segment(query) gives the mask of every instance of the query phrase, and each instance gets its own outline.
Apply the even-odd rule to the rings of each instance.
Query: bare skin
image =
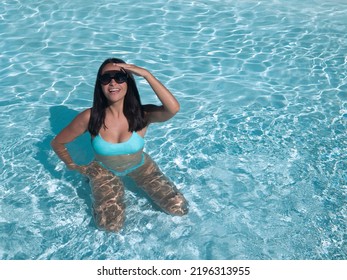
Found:
[[[78,165],[74,163],[65,146],[87,131],[91,113],[91,109],[87,109],[77,115],[75,119],[56,136],[51,143],[53,149],[70,170],[75,170],[89,177],[94,198],[94,208],[95,220],[99,227],[109,231],[118,231],[124,225],[124,211],[125,207],[123,202],[124,188],[122,181],[111,172],[94,161],[88,165]],[[174,215],[183,215],[187,213],[187,202],[167,178],[163,175],[158,167],[148,155],[146,155],[144,164],[139,168],[129,174],[137,183],[165,212]],[[108,63],[102,70],[102,74],[109,71],[119,71],[123,69],[146,80],[160,101],[162,105],[145,105],[145,113],[148,120],[148,125],[136,133],[145,138],[149,123],[164,122],[172,118],[180,109],[179,103],[169,90],[147,70],[132,64],[120,63]],[[127,141],[133,133],[129,131],[128,122],[123,112],[124,100],[127,90],[127,82],[118,84],[113,78],[110,83],[102,86],[102,90],[108,101],[109,105],[106,110],[105,126],[100,129],[99,133],[104,140],[111,143],[119,143]],[[126,155],[112,159],[113,163],[120,166],[136,164],[140,159],[134,155]]]
[[[113,78],[108,85],[102,85],[103,92],[109,101],[109,106],[106,111],[105,125],[109,129],[101,128],[99,134],[107,141],[113,143],[119,143],[124,142],[130,138],[131,134],[128,130],[128,122],[123,112],[124,100],[127,88],[127,83],[118,84]],[[179,111],[180,107],[179,103],[169,90],[164,86],[146,69],[130,64],[110,64],[105,65],[102,73],[109,71],[120,71],[122,68],[146,79],[161,102],[162,106],[150,105],[145,106],[150,110],[145,111],[149,122],[148,124],[158,122],[164,122],[170,119]],[[90,108],[79,114],[71,123],[58,134],[52,142],[53,149],[65,149],[65,144],[69,143],[87,131],[90,117]],[[63,159],[69,169],[78,171],[85,175],[85,166],[76,165],[70,157],[65,160]],[[148,126],[137,132],[140,136],[144,137],[146,133]]]

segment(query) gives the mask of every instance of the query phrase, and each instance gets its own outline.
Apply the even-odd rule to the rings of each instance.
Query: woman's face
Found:
[[[125,71],[120,68],[120,67],[113,63],[110,63],[105,65],[101,73],[100,80],[101,78],[101,87],[103,92],[105,96],[111,104],[116,102],[123,101],[127,91],[127,84],[125,75],[126,75]]]

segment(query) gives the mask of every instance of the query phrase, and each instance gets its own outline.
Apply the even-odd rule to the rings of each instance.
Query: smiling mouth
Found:
[[[112,93],[116,93],[120,92],[120,89],[116,88],[109,89],[109,92]]]

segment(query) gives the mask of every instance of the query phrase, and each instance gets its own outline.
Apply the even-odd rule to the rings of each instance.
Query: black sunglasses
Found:
[[[127,81],[127,77],[128,77],[127,73],[122,71],[111,71],[113,72],[109,72],[105,73],[99,77],[99,80],[101,84],[106,85],[110,83],[113,78],[118,84],[119,84],[123,83]]]

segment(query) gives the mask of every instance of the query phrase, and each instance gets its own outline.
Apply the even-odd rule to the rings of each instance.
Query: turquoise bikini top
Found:
[[[135,132],[133,132],[131,136],[127,141],[119,143],[112,143],[105,141],[99,133],[92,141],[92,146],[96,154],[98,154],[104,156],[108,156],[127,155],[136,153],[143,149],[145,143],[143,138]]]

